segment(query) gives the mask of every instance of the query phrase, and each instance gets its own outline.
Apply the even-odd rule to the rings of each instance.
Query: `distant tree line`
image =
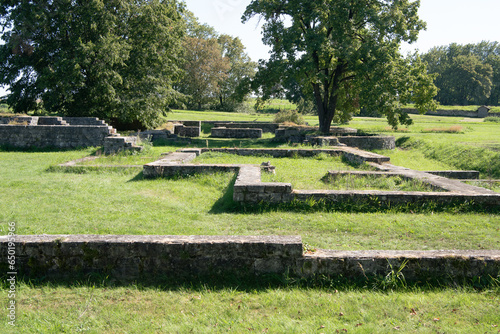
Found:
[[[435,84],[438,88],[438,92],[435,98],[438,102],[444,105],[485,105],[498,106],[500,102],[500,44],[497,42],[490,42],[484,41],[477,44],[460,45],[455,43],[447,46],[436,47],[422,55],[422,59],[427,63],[427,68],[429,73],[435,76]]]

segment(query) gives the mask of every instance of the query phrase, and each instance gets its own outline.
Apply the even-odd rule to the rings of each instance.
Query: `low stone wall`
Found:
[[[175,134],[182,137],[191,137],[189,138],[199,137],[201,134],[201,129],[200,127],[180,126],[175,126]]]
[[[128,137],[116,136],[109,136],[104,139],[103,150],[105,154],[115,154],[124,151],[132,151],[139,152],[143,150],[143,146],[137,146],[138,138],[133,136]]]
[[[262,129],[239,128],[229,128],[220,127],[216,128],[211,128],[211,136],[215,138],[252,138],[257,139],[262,137]]]
[[[267,183],[261,182],[261,171],[259,166],[255,166],[245,165],[240,168],[233,190],[233,200],[237,202],[252,203],[258,203],[263,202],[276,203],[287,202],[291,200],[292,186],[290,183],[277,183],[279,182]]]
[[[9,124],[14,125],[37,125],[38,123],[38,117],[26,116],[12,116],[8,117],[0,117],[0,125],[5,125]]]
[[[180,122],[175,122],[180,124],[174,124],[174,134],[175,134],[182,137],[199,137],[201,134],[201,122],[199,121],[184,121]]]
[[[391,136],[342,136],[338,138],[339,142],[348,146],[352,147],[356,147],[363,150],[393,150],[396,146],[395,141],[395,137]]]
[[[204,122],[204,124],[210,124],[216,127],[235,128],[242,128],[261,129],[263,133],[275,133],[276,129],[281,125],[278,123],[256,122],[224,122],[214,121],[212,122],[208,121]]]
[[[110,129],[106,126],[71,126],[51,125],[43,126],[15,125],[0,125],[0,145],[5,145],[20,148],[28,148],[32,147],[43,148],[51,147],[65,149],[83,147],[102,146],[105,138],[110,135]]]
[[[67,124],[72,125],[78,125],[93,126],[91,125],[100,126],[108,126],[108,124],[104,121],[96,117],[62,117],[62,118]]]
[[[295,201],[306,202],[313,200],[324,203],[359,202],[371,203],[375,200],[378,204],[389,205],[396,204],[433,202],[443,204],[452,204],[471,203],[493,207],[500,206],[500,194],[483,188],[470,185],[425,172],[412,170],[388,164],[389,158],[376,154],[347,147],[335,149],[296,150],[288,149],[242,149],[236,148],[214,149],[183,149],[155,162],[144,165],[143,174],[147,178],[181,175],[190,175],[202,172],[209,173],[218,172],[237,171],[238,175],[233,188],[233,198],[234,202],[257,204],[262,202],[275,204]],[[329,172],[330,177],[339,174],[400,176],[406,179],[415,179],[427,184],[432,188],[441,192],[415,192],[366,190],[362,191],[350,190],[345,191],[321,190],[294,190],[291,183],[269,183],[261,182],[261,169],[272,170],[272,166],[244,165],[197,165],[185,163],[192,160],[201,153],[208,151],[244,155],[259,155],[276,157],[313,156],[322,153],[333,155],[342,155],[346,159],[353,162],[366,162],[379,169],[381,172],[359,171]]]
[[[318,275],[358,280],[369,277],[384,277],[399,267],[407,282],[433,279],[461,282],[465,279],[486,279],[500,275],[500,251],[343,251],[321,250],[304,254],[300,236],[181,236],[93,235],[39,235],[23,236],[15,236],[13,242],[9,236],[0,236],[0,254],[8,254],[9,249],[15,248],[17,275],[32,278],[56,279],[79,278],[91,273],[105,275],[110,279],[127,282],[142,279],[158,279],[169,277],[178,280],[209,275],[231,274],[237,276],[258,276],[266,274],[289,275],[293,277],[307,277]],[[0,271],[9,273],[7,255],[0,258]]]
[[[490,108],[483,106],[478,108],[478,109],[474,111],[458,110],[459,109],[453,110],[438,109],[435,111],[429,111],[425,113],[425,115],[434,116],[440,116],[459,117],[478,118],[482,118],[494,116],[500,116],[500,114],[494,113],[489,112]],[[419,111],[417,109],[409,108],[408,109],[404,109],[401,111],[411,114],[419,114]]]
[[[282,142],[302,143],[307,140],[311,133],[316,131],[319,129],[315,127],[305,126],[282,126],[275,130],[275,141]],[[357,134],[357,130],[352,128],[344,127],[331,127],[330,132],[331,136],[337,136],[353,135]]]
[[[305,142],[306,142],[311,145],[316,146],[340,146],[345,145],[340,143],[337,137],[333,136],[306,136],[306,138]]]
[[[444,177],[452,179],[467,180],[474,180],[479,179],[480,173],[479,171],[467,170],[469,171],[456,171],[447,170],[443,171],[429,171],[425,172],[427,173]]]

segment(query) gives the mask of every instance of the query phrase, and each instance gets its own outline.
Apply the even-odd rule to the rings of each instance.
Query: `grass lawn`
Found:
[[[96,148],[58,152],[34,152],[0,151],[0,234],[6,234],[8,221],[16,221],[17,234],[162,234],[185,235],[301,235],[305,243],[316,248],[353,250],[374,249],[500,249],[500,214],[490,213],[422,210],[418,212],[400,212],[396,210],[369,212],[267,208],[259,209],[241,207],[232,202],[231,188],[235,176],[231,173],[168,179],[144,180],[139,169],[62,172],[53,165],[95,154]],[[0,322],[0,333],[60,333],[64,332],[111,333],[202,333],[213,332],[326,333],[385,333],[394,331],[414,333],[498,333],[500,324],[500,291],[498,285],[478,291],[469,287],[430,287],[380,290],[371,286],[352,287],[339,284],[304,286],[288,283],[253,286],[245,283],[235,284],[142,287],[138,285],[116,286],[106,281],[102,285],[80,282],[68,285],[42,282],[20,283],[17,295],[18,308],[17,327],[13,332],[4,321]],[[372,132],[397,135],[400,146],[397,150],[383,153],[390,156],[394,164],[422,170],[465,169],[489,165],[492,175],[499,175],[495,162],[500,144],[500,123],[460,122],[464,119],[413,116],[416,124],[404,132],[394,132],[380,119],[356,118],[349,126]],[[317,182],[330,169],[350,169],[338,159],[325,157],[314,159],[274,159],[258,157],[256,163],[269,160],[285,173],[266,177],[306,184]],[[97,163],[132,164],[156,160],[162,153],[188,146],[209,147],[277,147],[269,138],[251,141],[218,140],[205,137],[178,146],[155,146],[141,155],[106,158]],[[257,115],[202,112],[178,112],[170,119],[195,119],[254,120]],[[255,158],[212,156],[213,161],[241,163]],[[422,130],[463,126],[462,133],[446,133]],[[0,291],[0,304],[7,301],[6,285]],[[474,153],[485,157],[485,162],[477,163]],[[457,152],[467,152],[471,158],[466,159]],[[448,152],[448,156],[438,157],[441,152]],[[258,115],[265,121],[270,117]],[[482,177],[487,178],[487,168]]]
[[[464,289],[389,291],[374,291],[369,289],[299,288],[292,287],[248,289],[234,288],[186,287],[172,289],[127,287],[61,286],[44,286],[36,287],[21,284],[19,288],[17,328],[13,332],[4,322],[0,323],[1,333],[218,333],[392,333],[497,333],[500,327],[499,308],[500,301],[499,294],[492,291],[478,292]]]

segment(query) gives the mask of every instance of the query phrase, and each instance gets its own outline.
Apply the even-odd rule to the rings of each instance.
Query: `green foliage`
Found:
[[[487,117],[484,119],[484,123],[485,122],[500,123],[500,117],[490,116],[492,117]]]
[[[178,83],[177,87],[180,92],[189,96],[189,100],[188,107],[193,107],[201,110],[203,106],[214,101],[215,97],[220,93],[220,83],[227,78],[227,73],[230,68],[230,64],[227,58],[222,57],[222,49],[216,38],[205,39],[196,37],[186,36],[183,41],[184,55],[184,59],[183,68],[185,72],[183,79]]]
[[[500,102],[500,44],[497,42],[490,42],[485,41],[475,44],[459,45],[455,43],[446,46],[434,47],[421,57],[427,62],[429,72],[436,75],[435,85],[440,89],[436,97],[437,101],[443,104],[458,105],[484,104],[497,106]]]
[[[250,91],[250,79],[254,77],[255,73],[255,69],[257,64],[251,61],[250,57],[246,54],[244,45],[238,37],[234,38],[228,35],[223,34],[218,37],[218,41],[221,46],[222,52],[222,56],[228,60],[230,64],[230,69],[228,70],[226,79],[220,82],[219,101],[218,109],[228,111],[235,111],[248,95]]]
[[[302,125],[306,123],[302,115],[296,110],[284,110],[279,112],[275,115],[275,116],[273,120],[274,123],[287,123],[285,122],[293,123],[298,125]]]
[[[158,125],[159,116],[168,110],[168,106],[177,96],[171,85],[179,79],[180,69],[178,65],[181,45],[180,41],[185,29],[181,15],[182,7],[176,0],[130,1],[123,0],[53,1],[44,0],[35,2],[17,1],[1,2],[0,9],[4,44],[0,48],[0,83],[10,86],[11,93],[6,100],[15,112],[23,113],[44,108],[48,111],[70,116],[92,116],[108,119],[118,119],[122,122],[138,121],[148,128]]]
[[[254,75],[256,64],[250,60],[240,39],[223,34],[219,35],[213,27],[200,23],[193,13],[186,11],[185,16],[187,21],[188,35],[184,41],[185,52],[184,57],[186,61],[183,66],[186,72],[184,77],[177,87],[183,94],[187,95],[187,106],[200,109],[205,108],[234,112],[241,109],[243,102],[250,92],[250,80]]]
[[[253,89],[261,89],[265,98],[288,91],[309,101],[315,101],[321,132],[328,133],[333,120],[345,121],[362,106],[373,108],[386,115],[390,124],[395,127],[399,124],[409,124],[412,120],[399,110],[402,104],[415,102],[421,111],[436,108],[432,100],[436,92],[431,76],[427,76],[425,66],[417,56],[402,57],[399,52],[400,42],[413,42],[425,25],[417,16],[419,2],[405,1],[388,2],[363,0],[357,2],[332,0],[320,2],[295,0],[283,3],[270,0],[250,2],[242,19],[246,21],[259,14],[266,22],[263,27],[263,41],[272,47],[270,61],[260,64]]]

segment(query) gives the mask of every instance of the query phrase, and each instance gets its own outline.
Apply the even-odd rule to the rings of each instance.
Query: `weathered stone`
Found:
[[[102,146],[106,137],[117,131],[103,122],[97,125],[80,125],[78,121],[74,118],[48,117],[0,117],[0,145],[6,145],[19,148],[29,148],[31,147],[42,148],[53,147],[62,149],[95,146]],[[76,125],[71,124],[72,121]]]
[[[217,128],[211,128],[211,136],[215,138],[262,138],[262,129],[240,128],[228,128],[221,127]]]
[[[352,147],[356,147],[363,150],[391,150],[395,149],[395,137],[391,136],[343,136],[338,138],[339,142],[348,146]]]
[[[170,276],[174,275],[178,279],[210,274],[255,275],[270,274],[289,275],[293,277],[308,277],[316,275],[340,276],[350,280],[370,277],[383,277],[395,270],[400,270],[406,281],[425,281],[429,279],[445,279],[459,282],[465,279],[496,277],[500,274],[500,250],[474,251],[347,251],[321,250],[304,253],[301,238],[297,236],[183,236],[97,235],[19,235],[15,240],[17,274],[32,278],[57,279],[92,273],[104,274],[113,280],[132,281],[140,278]],[[9,236],[0,236],[0,253],[7,254],[9,243]],[[7,257],[1,257],[0,267],[8,268]]]

